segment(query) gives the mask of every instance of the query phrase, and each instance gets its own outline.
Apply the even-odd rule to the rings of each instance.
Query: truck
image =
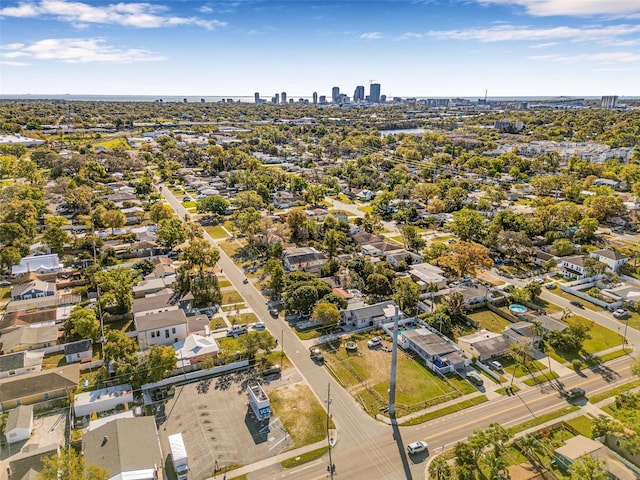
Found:
[[[187,454],[181,433],[176,433],[178,434],[169,435],[168,438],[171,454],[172,463],[177,476],[177,480],[187,480],[188,476],[188,461]]]

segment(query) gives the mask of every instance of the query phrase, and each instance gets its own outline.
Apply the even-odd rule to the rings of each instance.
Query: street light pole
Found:
[[[328,384],[327,403],[327,439],[328,443],[329,463],[327,470],[330,474],[330,478],[333,480],[335,471],[335,466],[332,461],[332,456],[331,452],[332,448],[331,441],[331,437],[329,432],[330,422],[330,406],[331,402],[330,391],[330,383]]]
[[[625,351],[626,344],[627,340],[627,330],[629,321],[629,317],[628,315],[625,324],[625,326],[623,338],[623,351]]]

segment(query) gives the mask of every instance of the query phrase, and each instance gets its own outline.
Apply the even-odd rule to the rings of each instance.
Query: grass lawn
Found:
[[[224,288],[227,287],[232,286],[232,285],[231,281],[227,280],[219,280],[219,282],[218,283],[220,288]]]
[[[231,304],[222,306],[222,311],[227,312],[231,312],[237,310],[241,310],[247,307],[245,303],[237,303],[235,304]]]
[[[44,357],[43,362],[43,369],[50,369],[66,365],[66,361],[65,357],[64,352],[60,352],[55,354]]]
[[[348,217],[355,217],[356,215],[352,212],[344,210],[338,209],[330,209],[328,212],[331,214],[338,214],[340,213],[345,215]]]
[[[358,210],[364,213],[372,213],[372,207],[367,205],[368,206],[363,206],[357,207]]]
[[[226,327],[226,324],[221,317],[215,317],[210,320],[210,325],[209,325],[211,330],[217,330],[217,329]]]
[[[196,202],[194,201],[184,201],[186,202],[181,202],[182,206],[186,208],[187,209],[196,208],[197,206]]]
[[[270,408],[280,419],[294,443],[295,447],[299,447],[320,441],[327,437],[327,422],[326,413],[309,387],[299,383],[269,392]]]
[[[548,372],[533,377],[528,379],[524,380],[524,383],[529,386],[534,386],[557,378],[560,376],[555,372]]]
[[[582,435],[588,438],[592,438],[592,432],[593,424],[592,417],[585,415],[566,421],[565,423],[576,430]]]
[[[495,392],[501,395],[506,395],[507,393],[507,388],[509,387],[502,387],[504,388],[497,389]],[[516,393],[520,391],[520,388],[516,385],[514,385],[509,388],[509,391]]]
[[[475,311],[467,316],[480,325],[480,328],[486,329],[493,332],[502,333],[507,326],[512,325],[509,321],[488,309],[481,309]]]
[[[316,329],[312,329],[301,331],[297,329],[293,329],[294,333],[302,340],[310,340],[312,339],[321,337],[324,333],[321,331]]]
[[[516,364],[516,363],[511,356],[505,355],[500,359],[500,363],[502,364],[505,371],[505,377],[509,377],[515,373],[515,377],[519,378],[530,373],[530,372],[535,373],[542,370],[543,371],[549,368],[541,362],[537,360],[531,360],[527,362],[529,370],[522,368],[522,366]]]
[[[131,147],[127,141],[125,137],[117,137],[119,138],[114,138],[96,143],[93,144],[93,147],[103,147],[107,149],[112,149],[120,147],[124,147],[127,150],[131,150]]]
[[[227,290],[229,291],[224,291],[222,294],[223,299],[222,300],[222,305],[234,304],[239,303],[243,301],[243,299],[240,293],[235,290]]]
[[[593,311],[600,312],[605,311],[605,309],[590,302],[582,299],[566,292],[564,292],[558,288],[551,293],[563,298],[569,301],[579,301],[583,304],[586,309]]]
[[[592,322],[593,324],[589,333],[592,338],[586,340],[583,345],[582,349],[579,353],[554,350],[550,352],[551,357],[562,363],[567,362],[571,362],[576,359],[582,359],[583,356],[596,354],[603,350],[622,345],[623,341],[621,335],[596,323]],[[584,317],[574,316],[567,320],[569,324],[573,321],[580,320],[585,321]]]
[[[485,395],[481,395],[454,404],[443,408],[414,418],[399,425],[406,426],[416,425],[444,416],[463,410],[488,401],[488,399]]]
[[[627,383],[616,387],[612,389],[599,393],[588,397],[589,402],[593,404],[598,403],[603,400],[607,399],[611,397],[616,396],[629,391],[639,386],[640,386],[640,378],[635,380]]]
[[[580,407],[573,405],[568,405],[556,410],[536,417],[532,419],[516,425],[512,427],[506,428],[511,437],[520,432],[527,430],[531,428],[554,420],[567,414],[579,409]]]
[[[538,306],[542,309],[546,311],[547,314],[549,314],[563,311],[563,308],[553,303],[548,301],[541,298],[538,298],[533,301],[534,304]]]
[[[395,236],[391,237],[387,237],[387,240],[390,240],[394,242],[394,243],[398,243],[400,245],[404,246],[402,236]]]
[[[238,316],[234,315],[228,315],[227,317],[231,324],[245,324],[254,323],[259,320],[255,313],[250,312],[248,313],[242,313]]]
[[[241,244],[234,240],[226,240],[217,244],[228,256],[233,257],[236,253],[236,252],[242,248]]]
[[[298,466],[320,457],[327,453],[330,447],[326,446],[321,448],[305,453],[289,459],[283,460],[280,465],[284,468],[294,468]]]
[[[627,325],[628,323],[628,326],[637,330],[640,330],[640,314],[633,312],[630,311],[630,315],[627,319],[621,320],[616,319],[617,321],[623,325]],[[622,327],[621,330],[622,332]]]
[[[336,198],[343,203],[348,204],[353,204],[353,203],[347,194],[341,193],[337,195]]]
[[[210,226],[204,227],[204,229],[212,238],[217,239],[223,239],[228,237],[229,235],[223,227],[219,225],[215,226]]]
[[[0,299],[7,299],[7,301],[10,297],[10,293],[11,287],[3,287],[5,288],[0,288]]]

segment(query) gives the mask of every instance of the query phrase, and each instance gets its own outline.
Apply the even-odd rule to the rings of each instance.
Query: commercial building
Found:
[[[372,103],[380,103],[381,99],[381,85],[378,83],[372,83],[370,87],[369,101]]]

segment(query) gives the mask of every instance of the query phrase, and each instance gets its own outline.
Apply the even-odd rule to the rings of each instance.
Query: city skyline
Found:
[[[333,86],[352,98],[357,86],[364,86],[368,94],[371,83],[381,84],[386,98],[414,96],[425,97],[469,96],[482,97],[487,89],[490,96],[560,96],[640,95],[637,79],[640,66],[640,3],[621,0],[485,0],[424,2],[386,1],[348,3],[333,1],[303,2],[266,1],[210,2],[101,2],[56,0],[4,1],[0,13],[3,28],[0,49],[0,91],[4,94],[52,94],[228,96],[251,96],[257,91],[268,100],[276,92],[287,92],[288,98],[310,97],[314,91],[330,100]]]

